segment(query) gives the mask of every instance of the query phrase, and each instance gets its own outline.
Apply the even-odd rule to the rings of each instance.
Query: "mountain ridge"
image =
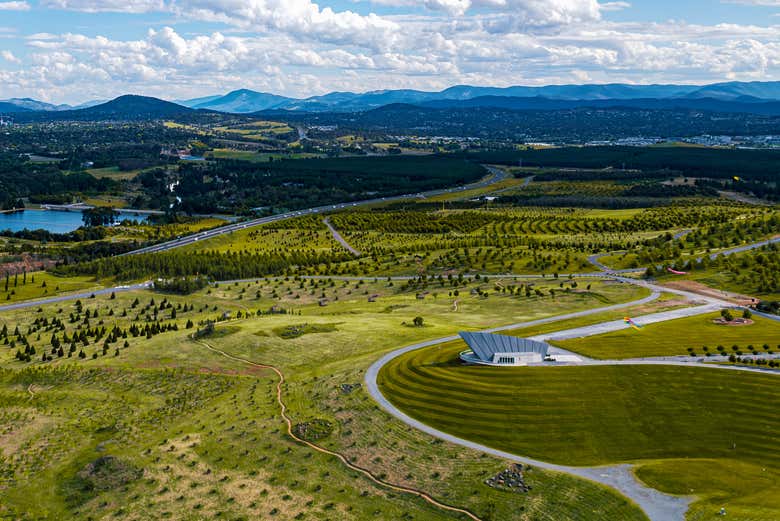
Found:
[[[326,111],[355,112],[368,110],[393,103],[423,104],[440,100],[463,101],[486,96],[528,98],[546,98],[552,100],[584,101],[589,100],[670,99],[702,99],[707,98],[736,101],[746,97],[760,101],[780,100],[780,82],[727,82],[704,85],[650,84],[640,85],[614,83],[602,84],[574,84],[535,86],[488,87],[457,85],[439,91],[424,91],[411,89],[377,90],[360,93],[346,92],[333,92],[301,99],[291,98],[241,89],[264,98],[272,98],[275,102],[243,107],[238,113],[249,113],[262,110],[279,109],[299,111],[322,112]],[[234,112],[225,106],[216,106],[220,103],[219,99],[198,103],[197,108]],[[223,98],[239,91],[233,91]],[[253,111],[248,109],[259,106]],[[185,105],[194,106],[185,101]]]

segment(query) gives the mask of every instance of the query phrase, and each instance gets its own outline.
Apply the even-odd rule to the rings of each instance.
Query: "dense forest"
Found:
[[[755,135],[780,133],[780,117],[740,113],[722,113],[700,110],[678,109],[663,110],[626,108],[618,107],[598,109],[584,107],[559,110],[516,110],[488,107],[454,108],[427,108],[402,104],[394,104],[359,113],[299,113],[288,111],[269,111],[255,115],[295,124],[337,126],[340,132],[380,132],[392,135],[451,136],[520,141],[544,141],[568,143],[623,138],[630,136],[666,137],[706,135]]]
[[[0,208],[7,209],[19,206],[19,200],[24,197],[47,195],[52,195],[56,196],[74,192],[106,192],[114,189],[118,186],[116,182],[106,178],[98,179],[91,175],[84,173],[74,173],[66,176],[56,165],[49,163],[33,163],[27,160],[26,156],[20,156],[16,154],[0,153]]]
[[[205,163],[190,163],[181,165],[179,172],[179,183],[175,188],[175,194],[181,198],[181,210],[192,213],[203,213],[230,209],[237,213],[253,208],[282,209],[296,209],[366,199],[374,197],[420,192],[438,188],[460,185],[478,180],[486,173],[481,166],[467,161],[440,156],[401,157],[371,157],[336,159],[281,160],[269,163],[259,163],[235,160],[221,160]],[[141,180],[149,192],[159,194],[167,182],[162,173],[147,173]]]
[[[572,147],[537,149],[489,151],[459,155],[473,161],[516,166],[556,167],[586,169],[613,169],[642,171],[643,177],[652,173],[657,177],[669,177],[673,175],[680,175],[688,177],[729,178],[739,176],[752,180],[768,182],[776,181],[780,172],[780,150],[754,150],[687,147],[640,147],[618,146],[595,146],[591,147]],[[626,178],[636,178],[636,172],[579,172],[562,171],[543,175],[555,175],[557,179],[580,180],[602,179],[622,175]]]

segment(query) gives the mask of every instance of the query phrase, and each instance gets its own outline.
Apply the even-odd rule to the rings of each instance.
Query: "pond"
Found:
[[[20,212],[0,214],[0,230],[20,231],[24,229],[32,230],[43,229],[53,233],[66,233],[74,230],[83,225],[82,212],[78,211],[43,210],[28,210]],[[118,221],[127,219],[129,220],[146,221],[147,215],[130,212],[119,211]]]

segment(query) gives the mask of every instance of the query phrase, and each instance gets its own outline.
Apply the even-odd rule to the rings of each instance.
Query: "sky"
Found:
[[[722,81],[780,80],[780,0],[323,0],[316,4],[313,0],[0,0],[0,98],[29,97],[55,103],[78,103],[132,93],[177,100],[224,93],[241,87],[299,98],[335,91],[365,91],[406,88],[438,90],[454,85],[506,86],[575,83],[710,83]]]

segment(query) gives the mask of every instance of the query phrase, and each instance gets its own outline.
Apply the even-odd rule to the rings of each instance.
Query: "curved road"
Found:
[[[669,495],[649,487],[636,479],[630,464],[622,464],[592,467],[577,467],[554,464],[521,456],[497,449],[441,431],[407,415],[386,399],[378,388],[377,377],[382,367],[392,360],[408,352],[456,340],[459,336],[455,335],[419,343],[401,348],[386,354],[368,368],[365,377],[368,392],[384,410],[408,425],[440,439],[511,461],[559,472],[563,472],[606,485],[615,489],[638,504],[651,521],[684,521],[691,498]],[[679,358],[673,359],[658,358],[653,359],[619,360],[596,360],[586,359],[574,365],[667,365],[701,367],[713,369],[769,373],[780,376],[780,372],[752,367],[708,364],[694,360],[689,362]],[[488,329],[483,331],[490,333],[559,321],[641,304],[657,298],[659,293],[655,291],[650,297],[627,303]],[[538,339],[565,338],[591,335],[627,327],[622,321],[615,321],[539,336]],[[703,313],[710,312],[722,306],[716,302],[693,308],[687,308],[648,315],[634,319],[642,323],[650,323]],[[555,347],[554,352],[573,354]]]

